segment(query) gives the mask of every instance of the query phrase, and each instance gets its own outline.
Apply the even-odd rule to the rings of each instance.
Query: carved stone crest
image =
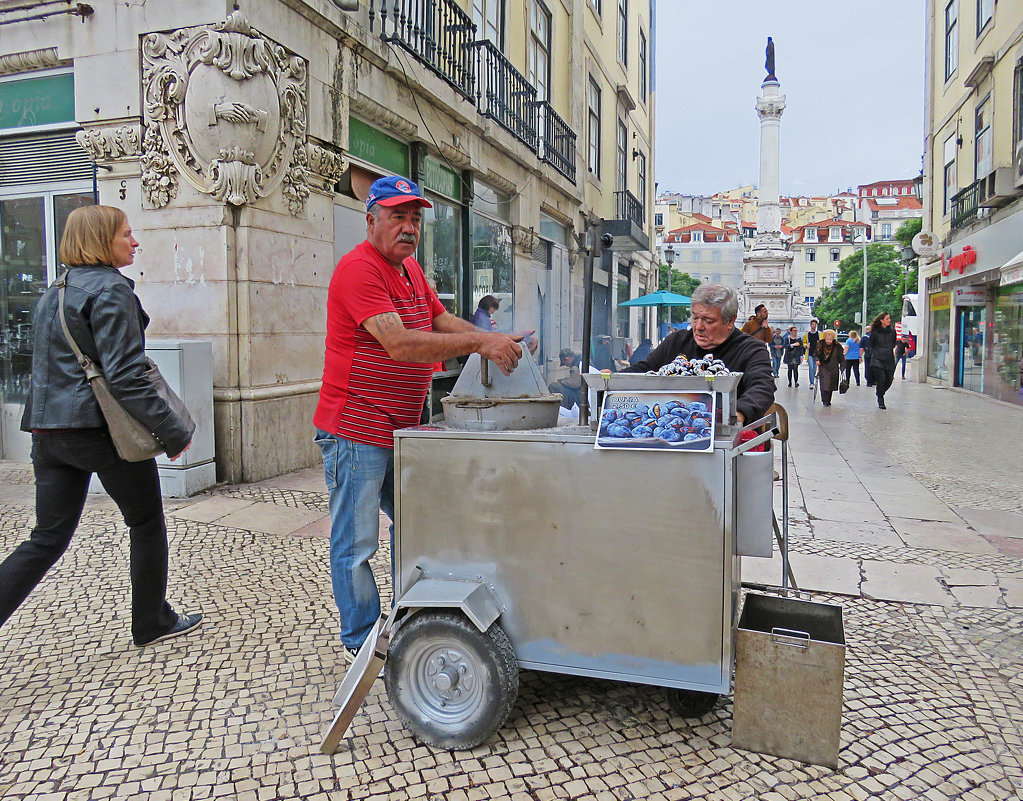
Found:
[[[235,206],[250,203],[281,188],[292,215],[302,214],[309,192],[306,182],[306,155],[307,73],[305,61],[253,30],[237,10],[221,24],[146,35],[142,41],[145,132],[141,157],[142,183],[149,203],[160,208],[176,196],[178,174],[198,190]]]
[[[123,125],[115,128],[95,128],[78,131],[76,135],[76,139],[80,146],[87,151],[94,161],[103,162],[139,156],[141,148],[140,129],[138,125]]]

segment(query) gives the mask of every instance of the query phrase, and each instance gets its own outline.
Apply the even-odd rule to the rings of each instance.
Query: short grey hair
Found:
[[[379,218],[381,207],[378,203],[375,203],[366,211],[374,217],[374,219],[379,220]]]
[[[723,322],[731,322],[736,319],[738,312],[738,299],[735,290],[725,285],[706,283],[698,286],[691,296],[691,305],[699,304],[719,308]]]

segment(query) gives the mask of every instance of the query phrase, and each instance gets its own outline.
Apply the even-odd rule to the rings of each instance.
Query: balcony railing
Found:
[[[980,194],[980,189],[983,179],[973,183],[953,196],[951,203],[952,207],[951,214],[951,229],[956,230],[976,220],[985,211],[979,208]]]
[[[476,95],[473,43],[475,36],[475,27],[470,16],[458,6],[454,0],[370,0],[369,7],[370,30],[374,30],[375,18],[380,16],[380,36],[382,40],[399,44],[467,98],[474,99]]]
[[[538,114],[535,89],[489,39],[472,43],[478,56],[477,67],[477,101],[479,112],[496,121],[535,152],[538,146]]]
[[[626,219],[631,220],[642,229],[644,224],[644,211],[642,202],[638,199],[628,190],[620,190],[615,192],[617,218],[622,220]]]
[[[547,101],[539,101],[538,105],[539,141],[537,151],[540,158],[549,163],[562,174],[574,183],[576,179],[576,134],[556,112]]]

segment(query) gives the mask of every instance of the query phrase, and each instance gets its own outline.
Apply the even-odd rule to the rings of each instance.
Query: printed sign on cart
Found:
[[[706,452],[713,450],[713,432],[715,416],[715,396],[712,392],[614,391],[606,391],[604,395],[595,445],[596,449],[645,449],[667,451]]]

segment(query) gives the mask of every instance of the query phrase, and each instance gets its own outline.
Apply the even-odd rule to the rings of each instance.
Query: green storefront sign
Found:
[[[352,116],[349,127],[349,152],[351,156],[381,168],[391,173],[407,177],[409,173],[409,147],[404,143]]]
[[[62,74],[0,82],[0,129],[12,129],[74,121],[74,96],[73,73]]]
[[[423,174],[423,183],[426,188],[452,199],[460,202],[462,198],[462,189],[460,176],[431,157],[426,157],[424,161]]]

